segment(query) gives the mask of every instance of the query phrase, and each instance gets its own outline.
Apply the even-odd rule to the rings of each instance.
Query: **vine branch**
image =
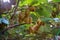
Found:
[[[20,0],[18,0],[16,4],[15,8],[13,12],[14,12],[10,19],[13,19],[14,15],[16,14],[16,10],[19,4]]]

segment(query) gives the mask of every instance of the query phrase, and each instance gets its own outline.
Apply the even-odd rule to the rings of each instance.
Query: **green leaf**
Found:
[[[53,2],[60,2],[60,0],[53,0]]]
[[[47,4],[42,4],[40,7],[40,9],[36,9],[36,11],[40,16],[49,17],[51,16],[51,11],[50,7],[47,6]]]
[[[41,26],[39,30],[42,32],[50,32],[50,28],[49,25],[44,25],[46,26]]]

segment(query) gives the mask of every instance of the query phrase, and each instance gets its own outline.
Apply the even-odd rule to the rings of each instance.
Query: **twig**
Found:
[[[27,23],[23,23],[21,24],[17,24],[11,25],[1,31],[0,34],[3,34],[8,30],[12,28],[18,27],[18,26],[26,24]],[[34,23],[33,21],[32,23]]]
[[[14,28],[21,25],[24,25],[25,23],[21,24],[17,24],[11,25],[4,29],[0,32],[2,34],[4,34],[4,32],[12,28]]]
[[[10,19],[14,19],[13,18],[16,13],[16,10],[19,4],[20,0],[18,0],[17,4],[16,5],[14,10],[14,14],[12,15]]]
[[[12,25],[6,28],[1,31],[0,30],[0,34],[4,34],[6,30],[7,31],[9,29],[19,26],[19,24],[14,24],[16,25]]]

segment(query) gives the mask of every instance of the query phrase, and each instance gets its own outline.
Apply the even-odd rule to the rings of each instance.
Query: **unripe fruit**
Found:
[[[37,33],[38,30],[40,26],[37,25],[39,24],[35,24],[35,25],[30,27],[29,29],[30,33]]]
[[[29,17],[29,24],[33,23],[32,22],[32,17]]]
[[[18,21],[20,25],[23,21],[22,20],[18,20]]]
[[[31,11],[35,11],[35,7],[34,6],[30,6],[29,9]]]
[[[39,25],[40,26],[46,24],[39,19],[37,21],[38,26]]]
[[[30,11],[27,9],[25,12],[25,17],[28,17],[30,15]]]
[[[39,29],[40,26],[45,24],[43,23],[45,22],[43,22],[39,19],[38,19],[36,24],[30,27],[29,29],[30,33],[37,33]]]
[[[19,13],[19,19],[23,19],[25,16],[24,12],[20,12],[22,13]]]
[[[24,19],[24,22],[28,24],[31,24],[32,22],[32,17],[28,17]]]
[[[19,13],[18,20],[19,23],[22,23],[24,20],[25,15],[24,12],[20,12],[22,13]]]
[[[39,25],[41,25],[41,20],[39,18],[37,21],[38,26]]]
[[[24,22],[28,24],[29,24],[29,17],[28,17],[24,19]]]

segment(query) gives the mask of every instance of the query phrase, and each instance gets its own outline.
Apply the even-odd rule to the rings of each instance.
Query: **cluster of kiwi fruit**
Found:
[[[24,12],[20,12],[18,17],[18,21],[19,23],[23,23],[23,22],[27,24],[31,24],[32,22],[32,17],[30,16],[30,12],[35,10],[35,7],[33,6],[29,6]]]

